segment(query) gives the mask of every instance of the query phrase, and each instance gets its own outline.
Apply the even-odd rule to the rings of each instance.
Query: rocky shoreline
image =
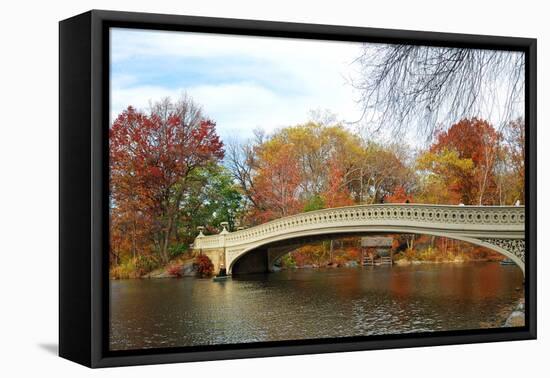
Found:
[[[505,327],[521,327],[525,326],[525,301],[523,297],[508,316],[505,321],[503,325]]]
[[[400,265],[404,266],[409,265],[432,264],[461,264],[465,263],[484,262],[497,262],[492,260],[486,259],[475,259],[465,260],[461,259],[447,260],[414,260],[400,259],[394,261],[394,265]]]
[[[141,278],[153,278],[155,279],[166,278],[196,277],[198,275],[197,268],[193,260],[188,260],[180,265],[172,265],[155,270],[147,274],[140,277]]]
[[[401,259],[397,260],[394,260],[393,264],[399,266],[419,265],[424,264],[462,264],[478,262],[484,262],[488,263],[493,262],[498,262],[491,260],[486,259],[464,260],[460,259],[450,260],[414,260]],[[299,266],[287,267],[278,267],[280,266],[273,267],[272,271],[276,271],[288,269],[311,269],[334,268],[354,268],[362,266],[356,260],[351,260],[344,263],[338,264],[329,264],[323,265],[311,264]]]
[[[525,325],[525,311],[524,298],[522,297],[517,301],[501,309],[498,313],[495,314],[494,318],[487,322],[480,323],[480,328],[499,328],[522,327]]]

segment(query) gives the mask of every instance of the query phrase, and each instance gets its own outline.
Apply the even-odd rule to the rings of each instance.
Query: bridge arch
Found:
[[[287,240],[324,235],[369,233],[422,234],[445,237],[464,241],[492,249],[511,259],[524,271],[525,247],[524,233],[525,225],[525,211],[523,206],[457,206],[418,204],[378,204],[376,205],[362,205],[327,209],[289,216],[247,229],[230,233],[224,230],[221,234],[206,236],[199,234],[193,245],[193,249],[212,255],[231,272],[234,265],[240,258],[256,249],[269,247],[269,245]]]
[[[336,236],[340,237],[349,236],[361,236],[371,234],[410,234],[436,236],[466,242],[492,250],[510,259],[525,273],[524,261],[518,255],[498,244],[494,240],[488,239],[481,239],[459,235],[450,235],[445,233],[434,231],[427,231],[419,232],[418,230],[412,231],[405,228],[394,229],[384,228],[367,228],[344,232],[333,230],[320,230],[316,233],[310,233],[298,236],[288,235],[265,240],[261,243],[243,250],[228,264],[228,272],[232,272],[235,265],[251,254],[264,252],[266,254],[265,269],[268,270],[272,268],[274,262],[279,258],[301,246],[315,240],[320,240],[319,236],[324,236],[328,238]],[[523,240],[518,240],[519,245],[523,243]]]

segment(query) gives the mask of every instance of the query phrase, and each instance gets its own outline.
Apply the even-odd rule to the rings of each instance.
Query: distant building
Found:
[[[361,246],[367,248],[390,248],[392,247],[393,239],[392,237],[362,237],[361,240]]]
[[[363,265],[373,265],[376,263],[375,259],[381,258],[386,263],[391,263],[392,259],[392,253],[391,249],[393,244],[393,237],[361,237],[361,257]],[[380,263],[380,259],[378,262]]]

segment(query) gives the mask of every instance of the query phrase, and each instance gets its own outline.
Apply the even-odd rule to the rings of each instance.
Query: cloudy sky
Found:
[[[229,136],[250,137],[254,128],[261,128],[269,132],[279,127],[305,122],[310,118],[309,112],[316,109],[327,110],[337,115],[339,120],[355,121],[360,118],[360,108],[355,101],[357,96],[348,80],[355,74],[358,68],[354,61],[360,54],[361,45],[357,43],[270,38],[242,36],[229,36],[180,32],[147,31],[126,29],[111,29],[111,118],[115,117],[129,105],[146,111],[150,101],[157,101],[167,96],[176,99],[185,92],[202,106],[207,116],[216,121],[222,138]]]

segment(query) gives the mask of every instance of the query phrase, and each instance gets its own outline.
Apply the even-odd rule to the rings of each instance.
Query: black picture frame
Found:
[[[60,356],[89,367],[101,367],[304,354],[471,343],[536,339],[536,305],[536,39],[379,29],[371,28],[290,23],[93,10],[62,21],[59,25],[59,186],[59,352]],[[347,338],[162,349],[148,349],[141,351],[109,351],[107,342],[109,313],[108,268],[109,217],[108,210],[109,42],[108,31],[111,27],[296,38],[351,41],[393,42],[439,46],[482,48],[522,51],[526,53],[526,91],[525,95],[526,139],[526,271],[525,278],[526,326],[519,328],[442,332],[421,334],[357,337]]]

